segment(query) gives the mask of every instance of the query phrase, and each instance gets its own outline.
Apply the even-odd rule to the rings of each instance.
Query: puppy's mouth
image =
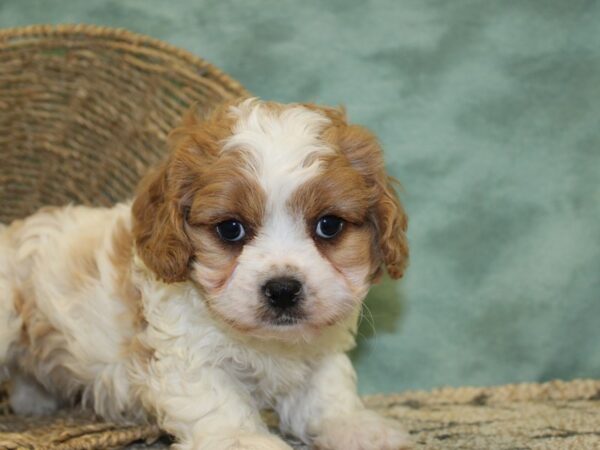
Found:
[[[291,309],[281,310],[274,308],[261,308],[259,314],[259,318],[261,322],[269,326],[282,327],[298,325],[304,323],[307,318],[306,314],[300,307]]]
[[[270,320],[269,323],[275,326],[290,326],[297,325],[303,322],[305,318],[286,314],[284,314],[279,317]]]

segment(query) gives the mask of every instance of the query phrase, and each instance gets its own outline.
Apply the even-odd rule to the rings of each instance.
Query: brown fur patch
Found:
[[[244,243],[249,241],[256,235],[262,224],[266,206],[266,194],[256,179],[252,177],[246,167],[247,153],[231,149],[211,165],[204,168],[195,181],[193,188],[195,194],[189,210],[186,231],[192,244],[194,261],[202,268],[201,272],[205,275],[202,284],[209,298],[218,292],[226,283],[235,267],[237,257],[242,250],[244,244],[222,242],[215,229],[220,222],[233,219],[240,221],[244,226],[246,234]]]
[[[299,213],[309,222],[314,222],[320,217],[326,215],[336,215],[351,223],[362,224],[367,218],[367,214],[371,205],[370,193],[363,179],[348,163],[343,157],[337,156],[324,158],[323,164],[324,168],[322,173],[299,188],[293,195],[289,202],[289,206],[294,212]]]
[[[122,219],[116,225],[111,238],[112,242],[112,251],[109,255],[110,260],[113,265],[115,276],[115,287],[117,296],[125,303],[129,311],[128,319],[130,319],[136,329],[141,329],[146,322],[143,313],[141,301],[141,293],[132,280],[131,275],[131,271],[133,256],[133,237],[130,230]]]
[[[242,252],[242,246],[223,242],[217,235],[214,226],[203,225],[197,227],[190,233],[195,251],[194,255],[195,263],[199,268],[197,275],[202,279],[196,280],[202,283],[200,288],[206,295],[206,300],[210,303],[210,298],[220,292],[235,269],[237,257]]]
[[[371,277],[375,273],[378,268],[372,249],[372,230],[367,225],[357,226],[350,224],[345,224],[344,230],[336,241],[329,244],[328,241],[323,242],[318,246],[320,250],[327,258],[337,270],[343,273],[347,270],[351,270],[355,268],[368,267]]]
[[[13,296],[14,307],[17,314],[21,319],[21,331],[19,339],[19,344],[23,346],[29,345],[29,333],[27,327],[28,320],[25,319],[31,314],[30,311],[31,309],[27,303],[25,297],[20,289],[15,289]]]
[[[320,112],[329,118],[331,123],[322,133],[323,139],[336,151],[336,155],[325,160],[325,172],[311,183],[315,186],[320,185],[320,188],[312,187],[317,192],[322,189],[322,198],[315,194],[311,197],[306,194],[299,194],[312,199],[304,201],[307,214],[311,214],[311,209],[318,210],[326,200],[333,205],[342,204],[335,196],[342,194],[338,191],[347,191],[347,198],[354,196],[363,205],[368,205],[365,216],[373,231],[373,254],[375,259],[386,266],[388,272],[392,278],[401,278],[408,261],[408,243],[406,237],[407,217],[394,189],[395,180],[386,174],[382,150],[376,137],[365,128],[347,122],[344,110],[319,106],[312,104],[304,104],[307,108]],[[361,183],[351,176],[348,166],[363,179]],[[360,208],[357,203],[347,209]],[[375,279],[381,270],[376,270],[373,275]],[[340,212],[339,217],[349,220]],[[335,191],[334,185],[342,187]]]
[[[202,122],[191,112],[184,119],[182,125],[171,133],[170,138],[171,151],[167,160],[153,172],[143,179],[139,187],[132,209],[134,221],[133,232],[138,253],[147,266],[154,271],[159,278],[167,282],[183,281],[187,279],[189,266],[194,250],[185,231],[185,214],[192,206],[199,186],[208,169],[217,158],[222,139],[231,133],[232,121],[227,112],[227,106],[223,106]]]
[[[147,366],[154,357],[156,351],[147,345],[136,336],[128,341],[127,345],[123,349],[123,356],[130,356],[140,364]]]
[[[68,256],[70,264],[72,278],[71,276],[70,280],[75,288],[79,287],[91,279],[98,279],[100,275],[98,264],[96,257],[96,251],[100,246],[98,239],[79,239],[76,246],[72,246]]]
[[[25,299],[21,291],[22,290],[16,289],[13,294],[13,300],[14,308],[17,313],[17,314],[21,315],[25,306]]]
[[[244,223],[247,232],[253,233],[260,227],[264,215],[266,195],[256,179],[249,175],[244,161],[246,156],[243,152],[229,151],[212,165],[204,169],[195,182],[193,188],[195,194],[190,209],[188,222],[191,226],[210,225],[215,225],[224,220],[233,219],[239,220]]]

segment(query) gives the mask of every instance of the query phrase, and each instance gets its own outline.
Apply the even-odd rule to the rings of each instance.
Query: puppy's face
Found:
[[[140,256],[158,277],[168,282],[191,281],[201,290],[207,306],[216,317],[242,332],[260,336],[306,336],[344,320],[358,308],[371,284],[385,265],[393,278],[401,277],[407,259],[406,218],[384,171],[381,152],[375,138],[363,128],[347,124],[343,113],[337,110],[309,105],[284,105],[247,100],[237,105],[221,108],[204,122],[190,116],[172,135],[173,150],[168,160],[142,183],[133,207],[136,242]]]

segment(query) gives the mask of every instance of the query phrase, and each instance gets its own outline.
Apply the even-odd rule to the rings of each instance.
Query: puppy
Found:
[[[407,262],[406,216],[386,173],[378,141],[365,129],[347,122],[343,111],[309,104],[280,104],[249,99],[219,108],[208,118],[200,119],[191,114],[171,133],[169,158],[143,179],[133,201],[108,208],[73,206],[46,209],[0,230],[0,365],[12,379],[11,405],[18,414],[40,414],[77,402],[112,421],[155,421],[176,438],[176,449],[291,449],[284,441],[269,432],[258,411],[271,407],[279,414],[281,430],[321,450],[394,450],[408,446],[406,434],[393,422],[365,409],[356,392],[355,373],[345,352],[352,347],[362,301],[385,267],[392,278],[401,278]]]

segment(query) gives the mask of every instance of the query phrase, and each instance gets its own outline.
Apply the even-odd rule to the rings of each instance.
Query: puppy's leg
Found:
[[[346,354],[336,354],[324,358],[316,369],[311,378],[303,388],[293,392],[281,399],[277,408],[280,416],[282,430],[295,435],[313,444],[318,450],[397,450],[411,448],[408,436],[395,421],[383,417],[365,408],[356,391],[356,374]]]
[[[51,414],[58,409],[58,403],[34,378],[18,373],[11,377],[9,402],[12,409],[17,415],[36,416],[42,416]]]
[[[144,401],[148,407],[154,411],[161,427],[175,436],[177,443],[173,448],[180,450],[292,450],[281,439],[269,433],[252,398],[242,385],[223,370],[211,366],[194,368],[192,361],[183,361],[171,357],[151,363],[148,372],[148,376],[143,383]]]
[[[15,309],[15,298],[16,294],[11,281],[11,275],[12,271],[10,266],[12,250],[10,247],[10,241],[7,228],[0,224],[0,381],[7,376],[7,371],[6,367],[9,348],[18,339],[21,327],[21,321]]]

